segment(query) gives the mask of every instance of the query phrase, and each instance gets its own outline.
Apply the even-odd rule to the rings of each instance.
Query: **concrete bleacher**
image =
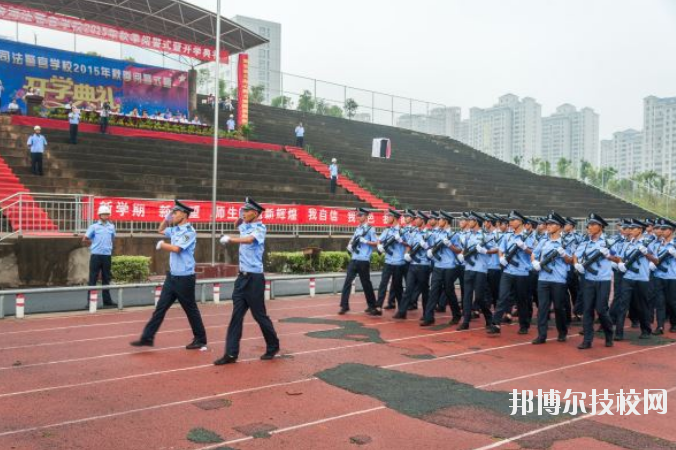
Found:
[[[499,160],[449,138],[434,136],[402,129],[251,104],[249,118],[254,125],[254,140],[291,146],[294,142],[293,130],[300,120],[304,123],[306,131],[305,143],[328,158],[336,156],[342,169],[348,169],[356,177],[362,177],[378,191],[385,193],[387,199],[394,197],[399,201],[400,207],[427,209],[443,208],[452,211],[468,210],[505,212],[511,209],[518,209],[527,214],[544,214],[553,209],[565,215],[583,216],[592,211],[607,217],[642,216],[649,214],[636,206],[572,179],[541,176]],[[370,157],[372,138],[387,137],[392,140],[392,158],[388,160]]]
[[[44,161],[44,177],[31,175],[26,140],[32,129],[10,125],[5,119],[0,124],[0,155],[25,186],[33,192],[62,193],[79,193],[109,196],[144,198],[178,198],[194,200],[209,200],[211,196],[212,170],[212,148],[208,146],[167,141],[94,134],[81,134],[78,145],[68,145],[68,132],[55,130],[43,130],[50,143]],[[324,177],[312,169],[303,165],[287,152],[251,149],[219,147],[218,194],[219,201],[241,201],[246,195],[266,203],[309,204],[344,207],[367,206],[364,202],[340,187],[335,195],[329,194],[329,183]]]

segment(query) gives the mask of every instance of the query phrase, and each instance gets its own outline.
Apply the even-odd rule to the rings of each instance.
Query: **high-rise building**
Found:
[[[670,181],[676,180],[676,97],[664,98],[649,96],[644,99],[643,157],[645,171],[653,170]]]
[[[593,109],[585,107],[578,111],[574,105],[565,104],[558,107],[555,113],[542,119],[542,139],[540,149],[540,157],[554,166],[562,158],[572,161],[573,167],[579,167],[580,161],[584,160],[589,162],[596,167],[601,166],[601,156],[599,150],[599,115]]]
[[[617,172],[616,178],[629,178],[638,173],[644,171],[643,138],[643,132],[631,129],[614,133],[612,140],[601,140],[601,167],[614,168]]]

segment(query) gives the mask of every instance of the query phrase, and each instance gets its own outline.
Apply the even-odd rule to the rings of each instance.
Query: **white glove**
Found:
[[[412,260],[411,256],[409,255],[411,254],[406,253],[404,256],[405,261],[410,263]]]
[[[427,250],[428,249],[430,248],[429,244],[427,242],[423,241],[421,245],[423,249]]]
[[[164,242],[165,241],[161,240],[157,242],[156,246],[156,250],[160,250],[162,245]]]
[[[461,264],[464,263],[465,259],[463,254],[461,253],[456,255],[458,260]]]
[[[359,240],[360,243],[363,244],[367,244],[368,242],[368,241],[365,237],[361,237]]]
[[[646,255],[648,252],[648,250],[645,246],[641,245],[638,248],[639,251],[644,255]]]
[[[672,247],[670,247],[668,251],[669,253],[672,257],[676,257],[676,248]]]
[[[433,259],[434,255],[432,250],[430,249],[431,250],[427,250],[426,254],[429,259]]]
[[[611,262],[611,268],[614,269],[618,269],[618,264],[614,262]]]
[[[541,269],[541,265],[539,261],[532,261],[532,266],[534,270],[539,272]]]
[[[449,247],[451,246],[451,241],[448,239],[444,239],[442,242],[444,246]],[[676,253],[676,250],[675,251]]]
[[[231,237],[227,235],[223,235],[220,239],[219,241],[221,245],[225,246],[226,245],[230,242]]]
[[[525,242],[521,240],[517,240],[516,243],[517,247],[518,247],[523,250],[527,247],[526,246]]]
[[[578,263],[574,265],[574,266],[578,273],[583,274],[585,273],[585,270],[583,265]]]
[[[603,247],[601,247],[600,246],[599,251],[604,257],[607,257],[610,253],[610,252],[607,248]]]
[[[351,253],[353,252],[353,248],[351,244],[347,244],[349,245],[346,247],[349,252]]]
[[[164,219],[167,224],[171,224],[172,220],[172,211],[170,211],[165,217],[165,219]]]
[[[383,253],[385,252],[385,249],[383,245],[382,244],[378,244],[377,248],[378,252],[382,254]]]
[[[477,252],[484,255],[487,254],[488,250],[484,247],[480,245],[478,245],[476,249],[477,249]]]
[[[500,257],[499,261],[502,266],[507,267],[509,263],[506,259],[505,257]]]
[[[561,247],[557,248],[557,253],[562,257],[566,255],[566,251],[565,248]]]
[[[626,273],[627,271],[627,269],[625,263],[621,262],[622,263],[618,263],[618,268],[622,273]]]
[[[649,269],[650,271],[654,271],[657,270],[657,266],[652,262],[650,262],[649,265]]]
[[[399,235],[397,235],[395,240],[399,243],[401,244],[405,243],[404,242],[403,238]]]

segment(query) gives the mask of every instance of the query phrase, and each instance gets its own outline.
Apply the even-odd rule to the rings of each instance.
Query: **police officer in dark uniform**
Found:
[[[376,312],[376,299],[373,287],[370,278],[370,261],[373,250],[378,244],[375,229],[368,222],[370,211],[365,208],[357,208],[357,217],[360,224],[356,229],[352,238],[346,248],[351,255],[351,260],[348,265],[346,277],[341,295],[340,309],[338,314],[343,315],[349,311],[349,298],[351,291],[352,283],[358,275],[359,276],[366,299],[367,303],[367,308],[365,312],[369,314]]]
[[[576,271],[569,264],[567,273],[566,286],[568,297],[568,301],[566,304],[566,311],[568,322],[575,320],[577,322],[581,321],[582,309],[581,298],[579,294],[579,277]],[[577,222],[573,217],[566,217],[562,234],[563,246],[569,250],[573,255],[582,238],[576,230]]]
[[[391,284],[389,295],[389,304],[401,303],[403,294],[403,270],[405,263],[404,255],[405,249],[403,238],[401,236],[399,222],[401,215],[397,210],[389,209],[385,216],[385,223],[387,227],[380,235],[377,248],[380,254],[385,254],[385,263],[382,272],[376,305],[376,310],[371,314],[376,315],[382,315],[382,309],[390,280]]]
[[[400,230],[400,235],[404,242],[408,239],[408,235],[413,232],[417,228],[412,225],[412,223],[416,215],[415,211],[411,209],[406,209],[403,214],[404,222],[404,226]],[[402,268],[402,279],[405,284],[405,280],[406,281],[410,263],[404,260],[404,264]],[[397,306],[394,301],[391,292],[388,299],[388,305],[382,309],[388,310],[395,309]],[[403,292],[402,294],[402,300],[403,298]]]
[[[244,318],[250,308],[254,319],[258,323],[266,343],[266,351],[259,359],[270,360],[279,352],[279,341],[271,320],[267,314],[264,301],[265,281],[263,270],[263,258],[266,228],[258,219],[265,209],[253,200],[248,197],[242,209],[242,222],[239,226],[240,237],[224,235],[220,240],[222,246],[230,243],[239,244],[239,263],[240,271],[235,283],[232,296],[233,300],[233,310],[226,338],[226,346],[224,356],[214,362],[215,366],[234,363],[238,360]]]
[[[195,262],[194,253],[196,242],[196,232],[188,220],[190,215],[194,210],[176,199],[174,208],[161,223],[158,229],[159,233],[171,239],[170,245],[161,239],[157,244],[156,249],[170,252],[170,270],[166,277],[157,306],[150,320],[145,327],[140,339],[132,342],[131,346],[154,346],[154,338],[162,323],[167,312],[175,301],[179,301],[188,318],[194,337],[193,341],[187,345],[186,349],[200,349],[207,345],[207,336],[200,313],[195,300]]]

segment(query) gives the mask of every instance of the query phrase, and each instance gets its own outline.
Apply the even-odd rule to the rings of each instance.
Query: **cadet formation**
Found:
[[[503,215],[470,211],[456,217],[445,211],[387,210],[380,235],[371,223],[369,209],[357,208],[358,224],[346,248],[351,255],[341,296],[338,315],[349,313],[352,283],[359,277],[366,301],[366,315],[381,316],[385,310],[391,310],[393,319],[405,320],[410,311],[420,309],[420,327],[435,325],[438,316],[450,309],[450,324],[461,330],[483,325],[487,334],[499,337],[505,324],[518,325],[518,334],[533,336],[532,345],[548,343],[549,322],[553,319],[557,342],[566,343],[571,322],[581,322],[583,339],[578,349],[590,349],[598,332],[607,348],[625,338],[625,323],[628,316],[632,328],[640,329],[640,340],[676,330],[676,246],[674,242],[675,223],[665,218],[647,219],[622,219],[612,231],[607,221],[597,214],[590,214],[583,225],[587,233],[579,233],[577,220],[553,212],[545,217],[532,218],[515,211]],[[250,310],[265,339],[266,350],[260,359],[271,360],[280,352],[280,343],[264,302],[265,280],[263,262],[266,228],[261,219],[264,208],[248,197],[240,212],[237,236],[223,236],[220,241],[223,246],[239,245],[239,271],[233,290],[233,311],[227,331],[224,353],[214,365],[234,364],[238,358],[245,314]],[[168,252],[170,267],[156,308],[138,340],[131,342],[132,346],[151,346],[169,308],[178,299],[193,331],[193,339],[185,349],[203,349],[207,344],[207,336],[195,298],[195,257],[196,232],[188,220],[193,209],[176,200],[175,207],[159,225],[158,232],[171,242],[158,241],[156,250]],[[114,229],[107,222],[109,210],[99,210],[101,220],[91,227],[92,253],[111,254]],[[370,263],[373,252],[385,255],[381,279],[376,292],[370,278]],[[91,270],[98,272],[105,262],[105,256],[96,256]]]

